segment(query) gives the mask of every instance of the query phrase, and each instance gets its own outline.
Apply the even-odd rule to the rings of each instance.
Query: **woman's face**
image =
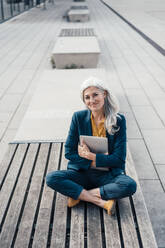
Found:
[[[83,99],[84,97],[84,102],[89,109],[93,112],[103,111],[104,101],[106,94],[106,92],[102,93],[102,91],[101,91],[96,87],[90,86],[92,87],[90,87],[85,90],[84,89]]]

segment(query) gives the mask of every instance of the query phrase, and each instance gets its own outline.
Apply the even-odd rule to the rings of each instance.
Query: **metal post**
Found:
[[[3,0],[1,0],[1,12],[2,20],[4,20],[4,11],[3,4]]]
[[[43,10],[46,10],[46,0],[43,0]]]
[[[20,12],[20,0],[18,0],[17,7],[19,14]]]
[[[13,0],[11,0],[10,2],[10,6],[11,18],[13,15]]]

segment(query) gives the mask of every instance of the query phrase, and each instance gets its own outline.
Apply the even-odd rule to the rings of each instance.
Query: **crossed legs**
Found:
[[[88,190],[83,190],[80,195],[79,198],[81,200],[85,201],[90,202],[98,206],[107,210],[108,215],[111,215],[112,213],[112,209],[115,203],[115,200],[112,199],[107,201],[102,199],[101,197],[99,188],[97,188],[95,189],[90,190],[86,191]]]
[[[107,210],[109,215],[110,213],[111,215],[111,210],[114,201],[110,200],[108,201],[101,198],[99,187],[95,189],[89,190],[84,189],[87,188],[88,180],[86,173],[80,173],[76,171],[72,171],[66,170],[68,171],[57,171],[49,173],[46,178],[46,182],[48,186],[60,193],[69,197],[68,200],[68,207],[72,207],[78,204],[81,200],[92,203]]]

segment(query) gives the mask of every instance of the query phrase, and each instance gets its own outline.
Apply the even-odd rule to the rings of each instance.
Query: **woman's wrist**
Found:
[[[88,159],[94,161],[95,163],[96,159],[96,154],[91,152],[88,152]]]

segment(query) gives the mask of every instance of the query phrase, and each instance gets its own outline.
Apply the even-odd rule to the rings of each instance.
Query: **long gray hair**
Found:
[[[121,118],[120,117],[118,114],[119,110],[119,105],[117,100],[115,96],[111,94],[105,84],[99,79],[94,77],[90,77],[82,83],[81,88],[81,97],[84,102],[84,92],[87,88],[91,87],[95,87],[99,89],[102,94],[104,94],[104,92],[106,92],[106,96],[104,101],[104,105],[105,123],[105,127],[107,131],[109,134],[113,134],[119,130],[119,128],[117,125],[117,117]]]

